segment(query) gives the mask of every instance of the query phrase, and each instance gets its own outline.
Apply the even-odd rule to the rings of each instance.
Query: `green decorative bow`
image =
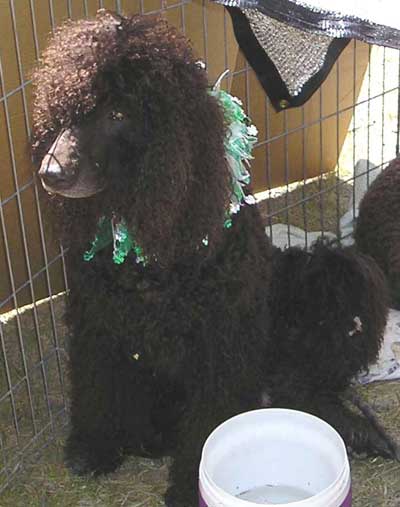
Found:
[[[122,264],[131,250],[135,252],[137,262],[145,265],[148,259],[144,256],[142,248],[135,242],[128,230],[124,220],[119,220],[114,216],[110,219],[103,217],[99,220],[97,233],[90,249],[84,253],[83,257],[85,261],[90,261],[95,255],[99,251],[103,249],[112,243],[113,245],[113,260],[115,264]]]

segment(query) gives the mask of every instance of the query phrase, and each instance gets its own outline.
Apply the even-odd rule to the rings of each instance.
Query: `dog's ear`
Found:
[[[203,250],[204,241],[208,240],[207,252],[211,253],[223,231],[226,212],[229,206],[230,180],[224,149],[224,139],[225,131],[223,113],[219,104],[208,92],[208,86],[205,73],[192,62],[179,63],[162,75],[143,78],[141,82],[136,82],[136,99],[141,105],[140,123],[146,143],[143,159],[137,163],[133,157],[130,172],[135,177],[123,182],[123,187],[119,189],[120,195],[126,194],[126,198],[122,199],[120,212],[130,224],[146,254],[155,256],[159,263],[168,264],[174,260]],[[131,203],[131,208],[127,210],[127,203]],[[134,145],[130,153],[135,154]]]

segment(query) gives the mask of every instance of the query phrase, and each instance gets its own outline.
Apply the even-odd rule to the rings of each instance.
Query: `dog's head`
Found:
[[[102,11],[95,20],[68,22],[54,36],[34,74],[35,96],[33,118],[33,152],[43,186],[51,195],[69,240],[80,240],[86,244],[93,238],[97,221],[103,216],[119,215],[124,219],[147,254],[165,262],[195,251],[207,235],[211,251],[221,232],[230,193],[230,181],[224,150],[225,129],[222,111],[216,99],[209,95],[206,73],[197,63],[187,40],[161,19],[147,16],[121,17]]]

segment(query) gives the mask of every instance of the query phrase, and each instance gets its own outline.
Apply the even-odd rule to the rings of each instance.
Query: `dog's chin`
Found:
[[[104,189],[105,185],[98,187],[83,186],[77,185],[73,185],[69,187],[56,187],[47,185],[42,179],[41,181],[42,185],[46,192],[51,195],[58,195],[63,197],[75,199],[91,197],[99,193]]]

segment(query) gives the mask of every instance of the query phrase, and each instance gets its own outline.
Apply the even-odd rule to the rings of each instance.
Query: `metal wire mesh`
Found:
[[[236,57],[230,20],[223,8],[203,0],[172,2],[165,0],[67,0],[63,2],[30,0],[22,5],[10,0],[0,6],[0,20],[12,35],[11,40],[4,37],[0,44],[0,135],[0,162],[2,169],[0,184],[0,286],[5,288],[0,294],[0,468],[0,491],[7,486],[22,469],[26,460],[51,441],[67,420],[67,408],[65,370],[67,365],[66,334],[62,319],[62,298],[55,295],[68,290],[68,274],[65,267],[65,251],[49,239],[44,226],[35,177],[31,174],[29,158],[23,153],[30,136],[30,87],[29,70],[45,44],[46,31],[53,30],[64,19],[92,15],[98,7],[107,7],[121,12],[162,13],[192,38],[198,52],[208,66],[212,80],[227,67],[233,72],[224,79],[224,86],[242,98],[248,112],[260,129],[253,174],[268,232],[273,241],[281,246],[296,243],[309,245],[316,231],[321,235],[331,234],[345,239],[356,212],[359,199],[374,177],[400,150],[400,61],[398,51],[369,47],[354,41],[348,50],[351,66],[344,70],[339,60],[330,75],[331,87],[321,87],[307,106],[277,115],[258,84],[254,74],[241,56]],[[368,53],[362,76],[358,60],[361,48]],[[343,84],[348,81],[349,93],[343,93]],[[14,47],[10,59],[6,44]],[[43,294],[49,296],[44,302],[37,302]],[[328,163],[326,155],[328,146],[331,154]]]
[[[348,105],[340,105],[340,89],[343,79],[350,78],[341,74],[340,59],[332,72],[335,80],[336,96],[336,109],[325,114],[324,107],[326,89],[322,86],[311,99],[318,103],[319,115],[310,121],[306,120],[304,106],[301,112],[301,123],[293,128],[288,127],[288,112],[283,112],[284,129],[277,135],[268,135],[259,143],[267,146],[267,191],[263,193],[266,198],[265,204],[270,236],[274,242],[280,246],[298,244],[306,246],[318,235],[332,235],[349,242],[353,223],[360,199],[375,177],[399,151],[399,74],[400,64],[398,51],[385,48],[369,47],[365,76],[356,76],[359,68],[357,63],[359,42],[353,41],[351,76],[353,83]],[[278,140],[284,140],[284,184],[279,189],[273,187],[271,174],[275,169],[268,147]],[[302,167],[302,179],[293,185],[291,175],[293,167],[289,162],[290,136],[301,132],[302,151],[298,154]],[[312,179],[308,173],[306,157],[306,130],[314,129],[318,154],[318,173]],[[325,146],[335,146],[335,160],[332,171],[326,172]],[[340,126],[341,116],[351,111],[351,121],[343,143],[340,139]],[[333,136],[327,137],[323,125],[334,120],[337,128],[331,128]],[[271,107],[267,100],[267,123],[271,115]],[[361,87],[357,89],[356,84],[361,78]]]

